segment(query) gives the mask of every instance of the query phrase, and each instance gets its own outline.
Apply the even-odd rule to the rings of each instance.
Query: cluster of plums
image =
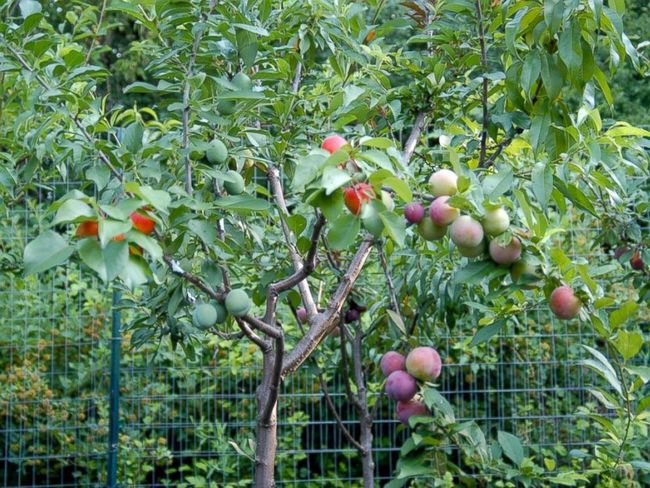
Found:
[[[227,148],[223,141],[217,138],[209,142],[198,142],[193,144],[190,151],[190,156],[193,160],[200,161],[206,161],[213,165],[222,165],[227,161],[229,153]],[[226,171],[226,177],[223,181],[223,187],[228,194],[233,195],[239,195],[245,190],[245,182],[242,176],[237,171],[231,170]]]
[[[408,425],[409,418],[413,415],[425,415],[430,414],[425,404],[415,398],[418,391],[418,385],[417,380],[428,382],[435,380],[440,376],[442,365],[441,359],[437,351],[433,347],[421,346],[413,349],[406,357],[395,351],[388,352],[381,357],[380,366],[383,373],[387,378],[385,385],[385,391],[389,399],[397,401],[396,416],[401,423]]]
[[[225,322],[229,314],[235,317],[241,317],[247,314],[252,306],[252,302],[247,293],[241,289],[233,289],[227,294],[223,304],[215,302],[197,304],[194,309],[192,315],[193,322],[195,326],[201,329],[209,329],[215,325]]]
[[[431,192],[435,198],[430,205],[427,212],[422,203],[414,202],[406,205],[404,211],[405,218],[409,223],[418,225],[418,232],[425,240],[435,240],[442,239],[449,231],[449,236],[462,256],[474,258],[483,255],[487,250],[493,261],[500,265],[511,265],[520,259],[522,250],[521,242],[515,235],[507,242],[499,236],[507,231],[510,225],[510,217],[503,207],[486,208],[481,222],[468,215],[461,215],[460,210],[449,204],[449,199],[458,192],[458,177],[452,170],[443,169],[433,173],[429,180],[429,184]],[[486,246],[486,235],[490,240]]]

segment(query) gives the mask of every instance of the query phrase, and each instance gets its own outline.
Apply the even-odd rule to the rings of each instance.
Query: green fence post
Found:
[[[120,300],[120,295],[119,291],[113,290],[112,313],[111,349],[110,370],[109,409],[110,409],[109,424],[108,456],[107,471],[107,488],[117,488],[117,463],[119,424],[120,378],[121,330],[120,316],[120,312],[118,308],[118,304]]]

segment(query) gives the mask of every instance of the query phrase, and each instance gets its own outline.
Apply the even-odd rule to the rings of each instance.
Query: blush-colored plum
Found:
[[[347,142],[342,136],[334,134],[327,137],[323,140],[322,144],[322,148],[330,153],[334,153],[335,152],[347,143]]]
[[[415,415],[418,416],[425,416],[431,414],[425,404],[418,400],[412,399],[408,401],[401,401],[397,403],[396,410],[396,415],[398,420],[404,425],[408,425],[410,417]]]
[[[447,169],[443,169],[433,173],[430,177],[429,184],[432,194],[437,197],[442,196],[451,196],[457,193],[458,189],[457,185],[458,177],[453,171]]]
[[[483,226],[476,220],[469,216],[465,215],[457,218],[450,226],[450,238],[457,246],[461,246],[467,248],[474,248],[478,246],[482,243],[484,236]]]
[[[405,362],[405,357],[401,354],[395,351],[389,351],[383,355],[380,361],[380,367],[384,375],[387,377],[391,374],[396,371],[406,371]]]
[[[407,401],[414,397],[417,391],[417,383],[414,377],[408,373],[400,370],[401,371],[395,371],[390,374],[386,382],[385,389],[387,395],[390,399],[398,401]]]
[[[426,240],[430,241],[442,239],[446,234],[447,230],[447,226],[439,226],[434,223],[430,218],[426,217],[419,222],[418,227],[418,233]]]
[[[414,349],[407,355],[406,362],[407,371],[414,377],[423,381],[431,381],[435,379],[440,375],[442,364],[441,359],[437,351],[431,347],[422,346]]]
[[[642,257],[639,251],[635,251],[629,261],[632,268],[633,269],[638,271],[642,271],[644,269],[645,265]]]
[[[425,210],[423,206],[420,202],[414,202],[407,204],[404,208],[404,214],[405,218],[408,222],[413,224],[417,224],[421,222],[425,214]]]
[[[429,212],[432,222],[439,226],[446,226],[453,222],[460,214],[459,209],[455,208],[448,204],[449,196],[440,196],[432,202],[429,208]]]
[[[485,214],[482,223],[485,233],[491,236],[496,236],[506,231],[510,225],[510,219],[508,213],[501,207],[485,211]]]
[[[558,318],[567,320],[573,318],[578,315],[582,305],[580,300],[574,293],[573,289],[568,286],[564,285],[554,289],[549,298],[549,307],[551,310]]]
[[[489,245],[489,252],[492,259],[495,263],[502,265],[509,265],[518,260],[521,256],[522,249],[521,242],[517,237],[513,236],[511,240],[507,245],[503,246],[498,242],[498,239],[493,239]]]
[[[296,314],[298,319],[302,324],[307,323],[308,319],[307,310],[303,307],[301,307],[297,309]]]

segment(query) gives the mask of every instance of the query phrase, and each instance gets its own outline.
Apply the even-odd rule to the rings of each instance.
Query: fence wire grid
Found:
[[[0,282],[0,478],[3,487],[81,487],[105,485],[108,436],[111,293],[88,271],[73,264],[36,277],[24,277],[19,271],[23,247],[47,224],[46,204],[73,187],[68,183],[47,184],[1,218],[2,278]],[[250,486],[253,463],[251,456],[256,411],[255,390],[259,375],[252,345],[249,357],[232,358],[225,347],[209,351],[192,363],[163,344],[154,355],[154,346],[131,350],[128,331],[123,331],[118,476],[120,486],[155,487]],[[528,446],[551,450],[560,443],[567,449],[584,447],[592,442],[585,423],[575,416],[576,408],[590,400],[586,390],[599,381],[578,363],[582,357],[581,344],[593,344],[596,338],[581,321],[556,321],[543,309],[527,312],[520,322],[527,327],[508,325],[485,348],[478,361],[460,356],[455,345],[471,340],[473,335],[448,334],[437,338],[437,347],[447,359],[439,390],[454,406],[458,421],[475,420],[490,435],[501,429],[521,436]],[[279,404],[277,481],[280,486],[360,486],[359,455],[345,439],[326,406],[316,374],[305,367],[284,382]],[[385,400],[374,425],[374,452],[377,482],[383,484],[394,476],[399,449],[407,434],[394,419],[394,406]],[[354,435],[358,427],[354,409],[346,403],[341,379],[335,376],[328,387],[345,423]],[[591,229],[572,229],[564,243],[575,255],[580,247],[574,242],[598,231]]]

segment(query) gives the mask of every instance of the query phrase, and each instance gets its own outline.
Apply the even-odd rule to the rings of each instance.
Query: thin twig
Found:
[[[483,74],[482,79],[482,98],[483,116],[481,136],[480,147],[480,154],[479,165],[481,167],[486,158],[487,141],[489,120],[488,97],[489,85],[487,75],[488,64],[487,59],[487,52],[485,40],[485,33],[483,23],[481,4],[481,0],[476,0],[476,12],[478,27],[480,50],[481,62]]]
[[[293,240],[292,234],[286,222],[286,218],[289,214],[284,195],[278,169],[274,166],[270,165],[267,173],[271,187],[273,196],[279,211],[281,226],[293,265],[294,271],[297,272],[302,268],[303,264],[300,256]],[[306,279],[302,279],[298,284],[300,294],[307,313],[310,318],[317,314],[317,311],[311,290]]]
[[[292,91],[294,94],[298,93],[299,86],[301,81],[302,69],[302,63],[298,62],[292,84]]]
[[[386,279],[387,284],[392,306],[394,312],[401,318],[401,314],[392,277],[389,272],[386,257],[383,248],[382,243],[378,241],[377,245],[376,245],[384,275]]]
[[[194,73],[194,69],[199,47],[206,27],[198,31],[193,43],[184,84],[183,97],[182,128],[183,126],[182,139],[182,145],[184,152],[185,178],[185,190],[191,196],[193,192],[192,175],[192,170],[191,161],[189,153],[189,126],[190,104],[190,80]],[[216,0],[211,0],[207,16],[210,14],[216,4]]]
[[[319,380],[322,392],[328,408],[335,419],[338,426],[344,435],[351,444],[362,454],[364,453],[364,448],[354,437],[343,423],[341,418],[330,396],[325,382],[323,376],[322,372],[319,372]]]
[[[406,165],[408,164],[414,153],[417,143],[422,132],[427,124],[426,116],[426,112],[422,111],[417,115],[410,134],[404,146],[403,158]]]
[[[99,31],[103,22],[103,20],[107,3],[107,0],[103,0],[101,6],[99,19],[97,24],[95,27],[93,35],[90,46],[87,53],[85,60],[85,64],[88,64],[98,36]]]

